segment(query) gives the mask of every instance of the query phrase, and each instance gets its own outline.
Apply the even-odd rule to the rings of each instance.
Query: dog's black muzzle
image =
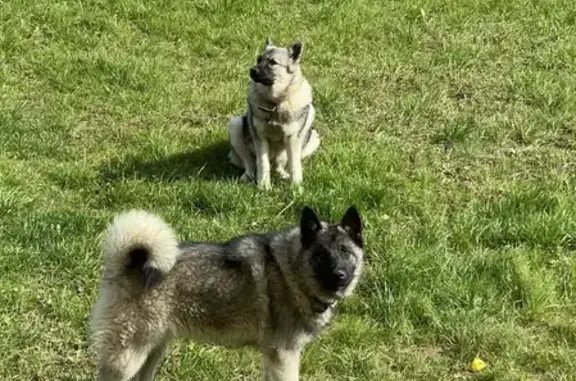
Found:
[[[264,74],[255,67],[251,67],[249,73],[250,77],[254,82],[262,84],[266,86],[269,86],[273,84],[273,81],[271,80]]]

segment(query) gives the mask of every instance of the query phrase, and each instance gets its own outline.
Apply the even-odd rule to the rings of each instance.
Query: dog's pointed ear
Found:
[[[363,238],[362,234],[363,226],[361,217],[356,207],[352,204],[345,213],[341,221],[340,226],[347,232],[350,237],[359,247],[363,247]]]
[[[302,55],[303,51],[303,45],[302,41],[298,40],[293,44],[293,45],[288,48],[290,58],[295,62],[299,61]]]
[[[321,225],[320,221],[314,211],[309,207],[305,206],[302,211],[301,215],[300,224],[300,229],[301,243],[303,248],[306,248],[312,245],[316,239],[317,234],[321,229]]]
[[[264,49],[271,47],[273,44],[271,39],[269,38],[271,37],[267,37],[265,43]]]

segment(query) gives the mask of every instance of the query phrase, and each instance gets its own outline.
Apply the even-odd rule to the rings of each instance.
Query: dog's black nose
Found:
[[[338,287],[345,287],[349,285],[352,279],[352,274],[348,271],[345,269],[336,269],[334,273],[335,279],[335,281]]]

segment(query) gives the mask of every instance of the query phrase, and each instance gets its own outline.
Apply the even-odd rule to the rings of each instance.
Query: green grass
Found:
[[[135,206],[159,213],[176,227],[182,239],[223,239],[250,231],[274,229],[296,221],[300,207],[309,203],[327,220],[338,219],[349,204],[357,203],[365,218],[368,256],[367,271],[355,297],[344,304],[331,329],[307,349],[302,366],[304,380],[576,380],[573,364],[576,353],[576,126],[576,10],[572,0],[505,0],[327,1],[220,0],[186,1],[102,0],[90,1],[6,0],[0,4],[0,380],[93,380],[96,366],[86,345],[87,319],[96,294],[100,272],[99,235],[115,213]],[[304,70],[314,88],[318,128],[323,138],[321,151],[305,163],[305,193],[294,195],[287,184],[277,184],[270,193],[237,182],[239,172],[226,163],[226,120],[244,110],[247,72],[267,36],[285,46],[298,37],[305,39]],[[158,376],[162,380],[258,380],[259,357],[252,351],[234,351],[176,341]],[[489,364],[481,374],[468,373],[468,365],[477,354]]]

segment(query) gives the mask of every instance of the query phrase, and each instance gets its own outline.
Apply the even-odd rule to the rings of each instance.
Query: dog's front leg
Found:
[[[262,372],[262,381],[299,381],[299,376],[300,358],[301,354],[299,350],[292,349],[290,350],[285,350],[271,349],[264,352]]]
[[[296,132],[287,137],[285,142],[286,146],[286,150],[288,154],[289,166],[290,170],[291,182],[295,185],[299,185],[303,181],[303,177],[301,159],[301,148],[299,136]]]
[[[260,137],[260,140],[258,144],[255,144],[256,151],[257,173],[257,182],[259,186],[265,189],[271,189],[270,170],[270,160],[269,145],[268,141],[264,138]]]

